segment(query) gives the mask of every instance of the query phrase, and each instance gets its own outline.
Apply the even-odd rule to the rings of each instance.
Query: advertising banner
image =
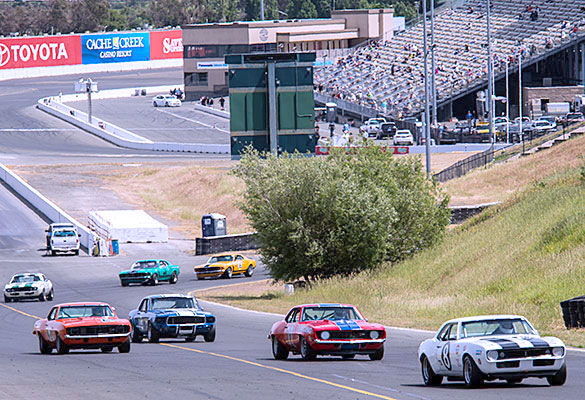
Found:
[[[81,64],[82,59],[81,56],[80,35],[70,35],[68,36],[34,37],[35,38],[18,38],[0,39],[0,69],[29,68],[34,67],[57,66]]]
[[[150,58],[151,60],[184,58],[183,57],[182,30],[171,30],[167,31],[156,31],[150,32]]]
[[[83,64],[111,63],[137,61],[148,61],[150,57],[150,45],[148,32],[140,32],[137,33],[90,34],[81,36],[82,60]]]

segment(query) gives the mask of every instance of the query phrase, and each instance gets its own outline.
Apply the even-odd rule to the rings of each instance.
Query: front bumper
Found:
[[[489,378],[502,379],[525,377],[543,377],[555,375],[561,368],[565,362],[564,357],[538,357],[526,359],[512,359],[508,360],[483,362],[479,367],[483,374]]]
[[[218,277],[222,276],[225,272],[225,270],[215,270],[211,271],[199,270],[195,270],[195,274],[196,274],[198,278]]]
[[[99,348],[100,347],[109,345],[114,346],[122,344],[129,340],[130,333],[126,333],[124,334],[107,334],[88,336],[79,336],[65,335],[64,343],[70,348],[85,349]]]
[[[7,292],[9,291],[4,290],[4,294],[7,298],[16,299],[34,298],[39,296],[42,292],[42,288],[31,288],[31,290],[27,291]]]
[[[329,340],[315,339],[313,343],[310,344],[313,351],[319,354],[335,355],[354,354],[372,354],[384,346],[385,339],[367,340],[362,339],[340,340]]]
[[[210,333],[214,326],[214,323],[203,323],[201,324],[191,324],[169,325],[168,324],[155,326],[157,329],[161,337],[166,338],[170,338],[189,337],[197,335],[204,335]]]
[[[136,283],[143,284],[151,281],[151,276],[143,277],[133,277],[129,276],[129,277],[124,276],[120,276],[120,281],[124,283]]]

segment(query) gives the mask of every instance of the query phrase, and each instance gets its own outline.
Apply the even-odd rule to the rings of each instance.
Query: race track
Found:
[[[191,268],[207,259],[189,254],[178,243],[125,245],[123,255],[110,258],[93,258],[86,255],[49,257],[43,251],[45,222],[4,187],[0,185],[0,282],[6,282],[14,272],[44,272],[55,284],[55,300],[51,302],[28,301],[8,304],[0,303],[0,399],[27,399],[39,397],[51,399],[179,399],[342,399],[451,400],[582,399],[585,386],[585,353],[570,351],[567,357],[569,378],[563,387],[549,387],[545,380],[527,379],[522,384],[488,383],[480,390],[467,390],[459,383],[450,383],[438,388],[423,387],[416,352],[419,343],[432,334],[410,330],[388,329],[385,359],[371,362],[366,356],[347,361],[332,357],[323,357],[311,362],[302,362],[299,356],[292,356],[286,361],[274,361],[266,334],[279,316],[239,310],[220,305],[203,303],[203,307],[217,315],[217,338],[213,343],[164,340],[159,344],[133,344],[129,354],[74,351],[67,355],[41,355],[32,328],[36,317],[45,317],[53,303],[85,300],[109,302],[123,318],[147,295],[159,293],[184,293],[211,286],[240,283],[268,278],[261,265],[252,278],[196,281]],[[71,129],[71,127],[31,108],[37,98],[50,94],[67,80],[63,77],[17,82],[1,82],[1,89],[11,87],[15,93],[7,98],[2,90],[0,104],[11,109],[11,115],[0,113],[1,125],[25,130],[0,135],[0,162],[23,163],[75,162],[80,159],[86,163],[101,159],[83,156],[87,154],[103,154],[124,158],[128,153],[80,131],[63,130],[50,132],[46,129]],[[182,267],[177,285],[139,286],[121,287],[117,275],[138,258],[166,258]],[[131,86],[132,73],[110,74],[115,87]],[[148,73],[150,85],[170,83],[170,74],[163,72]],[[149,153],[131,153],[148,160]],[[169,159],[177,160],[184,156],[164,155]],[[29,89],[33,82],[43,90]]]

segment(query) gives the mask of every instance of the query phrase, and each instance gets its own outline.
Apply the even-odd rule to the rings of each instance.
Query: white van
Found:
[[[51,224],[47,230],[47,247],[53,256],[60,252],[72,252],[76,255],[79,255],[80,244],[78,231],[75,225],[67,223],[57,223],[55,224]]]

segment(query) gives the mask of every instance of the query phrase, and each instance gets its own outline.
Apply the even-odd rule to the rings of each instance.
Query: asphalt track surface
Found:
[[[214,304],[202,304],[217,316],[217,337],[214,343],[165,340],[159,344],[133,344],[129,354],[74,351],[67,355],[40,355],[35,337],[30,333],[36,317],[45,317],[53,303],[90,300],[110,302],[121,316],[126,316],[144,296],[156,293],[187,293],[193,290],[217,285],[234,284],[266,278],[266,272],[260,266],[252,278],[198,281],[193,277],[192,266],[205,260],[181,251],[173,244],[125,246],[124,255],[112,258],[93,258],[86,256],[46,257],[43,247],[45,222],[4,187],[0,185],[0,282],[6,282],[14,272],[41,271],[54,281],[56,298],[52,303],[29,301],[0,305],[0,399],[20,399],[40,397],[52,399],[110,399],[175,398],[198,399],[298,399],[315,398],[338,399],[365,399],[376,398],[401,400],[426,399],[583,399],[585,354],[571,351],[567,354],[568,380],[563,387],[549,387],[544,380],[528,379],[521,384],[512,386],[502,383],[487,383],[483,389],[467,390],[459,383],[450,383],[438,388],[427,388],[422,385],[416,351],[419,343],[431,335],[426,332],[389,329],[385,358],[380,362],[357,356],[355,360],[347,361],[332,357],[323,357],[311,362],[302,362],[298,356],[292,356],[286,361],[274,361],[266,334],[279,316],[245,311]],[[161,284],[157,287],[143,286],[121,287],[116,275],[138,258],[164,257],[182,267],[177,285]],[[89,152],[97,148],[115,151],[86,138],[86,142],[77,140],[73,149],[69,149],[67,141],[62,141],[61,153]],[[26,158],[26,146],[16,136],[11,140],[20,146],[25,161],[42,160],[42,146],[35,146],[36,158]],[[24,131],[24,142],[32,136]],[[6,101],[0,97],[0,105]]]

